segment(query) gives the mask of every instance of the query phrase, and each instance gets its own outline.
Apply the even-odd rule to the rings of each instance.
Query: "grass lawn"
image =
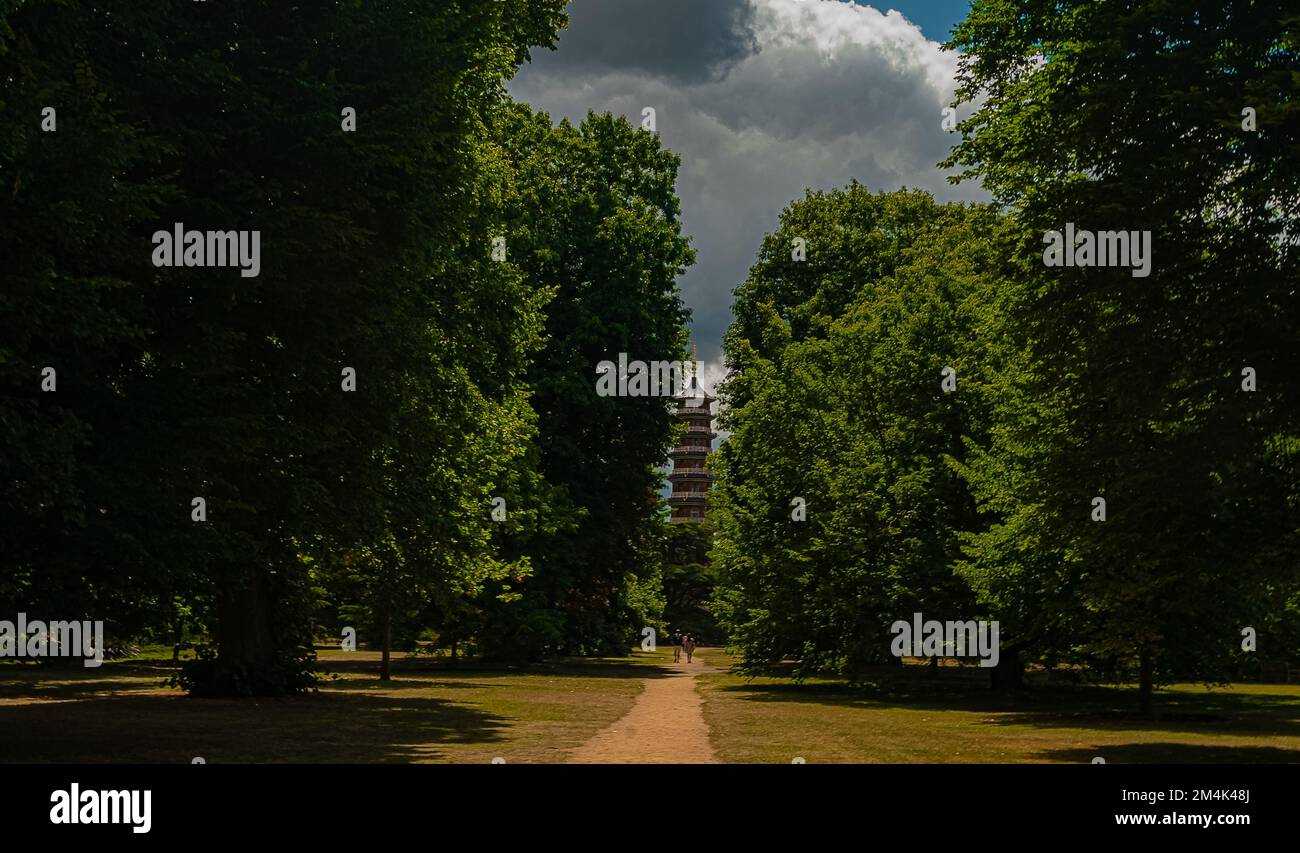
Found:
[[[509,763],[556,762],[631,709],[646,679],[663,676],[671,651],[664,648],[622,659],[558,660],[524,670],[450,667],[444,661],[396,656],[391,683],[377,681],[378,653],[321,651],[320,670],[329,677],[317,694],[279,699],[229,700],[192,699],[159,683],[173,672],[168,651],[150,649],[135,659],[105,663],[103,667],[54,669],[0,663],[0,762],[189,762],[197,755],[209,762],[422,762],[487,763],[499,755]],[[1138,718],[1134,688],[1036,686],[1025,697],[1003,700],[986,689],[986,673],[975,668],[884,670],[864,687],[852,688],[837,680],[751,679],[724,671],[731,662],[721,650],[703,649],[697,682],[713,746],[722,761],[788,763],[798,755],[810,763],[865,762],[1089,762],[1098,755],[1108,762],[1300,762],[1300,685],[1239,685],[1221,690],[1181,684],[1158,693],[1156,720]]]
[[[1157,693],[1157,719],[1145,720],[1136,715],[1136,688],[1042,686],[1017,701],[1000,700],[987,689],[987,676],[979,669],[944,669],[932,674],[911,666],[907,674],[883,672],[875,682],[854,690],[837,680],[819,679],[797,684],[782,678],[749,678],[725,672],[708,672],[698,680],[714,747],[723,762],[789,763],[798,755],[810,763],[1090,762],[1099,755],[1108,763],[1213,763],[1300,762],[1300,685],[1243,684],[1217,690],[1183,683]],[[726,668],[731,662],[721,651],[705,650],[704,663]]]
[[[172,672],[169,649],[163,657],[107,662],[100,668],[45,669],[34,666],[0,665],[0,762],[133,762],[188,763],[197,755],[209,762],[438,762],[487,763],[499,755],[509,763],[563,761],[569,751],[628,711],[642,688],[642,679],[659,674],[655,663],[667,658],[667,651],[628,659],[560,660],[526,670],[454,668],[428,658],[394,657],[392,682],[377,681],[379,653],[321,651],[320,671],[339,678],[324,682],[318,694],[279,699],[221,700],[188,698],[178,690],[158,686]]]

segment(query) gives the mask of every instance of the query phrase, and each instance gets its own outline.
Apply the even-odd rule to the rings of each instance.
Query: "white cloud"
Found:
[[[764,235],[776,227],[779,211],[809,188],[830,189],[856,178],[871,189],[926,188],[942,200],[986,198],[974,185],[950,186],[935,163],[944,158],[955,137],[941,130],[942,110],[951,100],[958,57],[944,52],[898,12],[830,0],[730,0],[735,9],[711,17],[709,37],[690,47],[690,16],[666,19],[656,39],[680,29],[684,42],[675,45],[672,60],[656,66],[641,50],[625,69],[617,66],[618,39],[635,39],[635,34],[622,31],[608,14],[590,20],[584,10],[609,0],[580,0],[570,6],[576,44],[612,44],[594,64],[564,54],[567,36],[561,35],[558,55],[521,71],[510,87],[514,96],[558,117],[580,120],[590,110],[627,115],[638,126],[643,106],[655,106],[659,133],[665,145],[683,157],[678,186],[685,230],[693,237],[698,262],[682,280],[683,298],[694,313],[693,333],[700,346],[705,377],[721,376],[718,359],[721,334],[730,321],[731,290],[744,279]],[[723,21],[730,21],[735,44],[720,44]],[[624,0],[629,9],[655,0]]]

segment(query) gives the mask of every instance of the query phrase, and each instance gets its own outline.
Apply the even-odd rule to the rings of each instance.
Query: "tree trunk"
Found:
[[[1024,690],[1024,666],[1017,649],[1008,648],[1001,651],[997,664],[990,669],[991,686],[994,691],[1003,692],[1012,692]]]
[[[385,681],[390,680],[390,659],[391,637],[391,614],[389,609],[385,607],[383,618],[382,644],[383,642],[380,680]]]
[[[258,573],[243,583],[220,591],[216,599],[218,655],[213,681],[205,692],[215,695],[232,695],[243,692],[262,693],[267,689],[264,680],[274,662],[275,646],[272,619],[273,604],[269,581],[264,574]]]
[[[183,645],[186,625],[185,620],[179,620],[173,646],[173,663],[179,663],[181,647]]]
[[[1139,654],[1140,672],[1140,712],[1143,717],[1153,717],[1153,690],[1154,660],[1148,649],[1143,648]]]

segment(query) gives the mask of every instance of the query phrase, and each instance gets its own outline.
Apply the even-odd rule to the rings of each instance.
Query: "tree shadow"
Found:
[[[516,721],[479,710],[470,702],[416,694],[421,691],[518,689],[520,675],[635,680],[673,676],[674,671],[656,664],[615,660],[561,659],[523,668],[456,664],[418,658],[394,658],[391,681],[378,680],[378,660],[327,658],[320,660],[318,669],[325,677],[318,692],[283,698],[202,699],[189,697],[177,689],[163,689],[164,680],[178,671],[170,660],[116,661],[94,669],[50,669],[33,666],[0,671],[0,763],[99,762],[187,763],[196,755],[210,763],[277,762],[400,763],[446,759],[452,753],[441,747],[500,744]]]
[[[1144,717],[1137,712],[1137,689],[1120,687],[1043,685],[1024,692],[1005,694],[972,685],[968,678],[952,678],[891,672],[859,686],[828,682],[731,684],[715,688],[745,701],[817,703],[823,705],[877,710],[956,711],[993,714],[979,724],[1000,727],[1025,726],[1040,728],[1087,728],[1101,731],[1158,734],[1210,734],[1300,737],[1300,696],[1283,693],[1245,693],[1210,690],[1200,693],[1157,691],[1155,717]]]
[[[24,763],[77,762],[189,763],[194,756],[202,756],[208,763],[327,762],[403,763],[445,757],[439,745],[496,743],[503,740],[508,720],[444,699],[332,692],[281,699],[216,699],[190,700],[181,695],[90,697],[75,703],[0,705],[0,761]]]
[[[990,722],[999,726],[1030,725],[1041,728],[1089,728],[1111,731],[1190,734],[1195,733],[1300,737],[1300,699],[1282,694],[1243,694],[1209,691],[1203,695],[1180,693],[1158,694],[1155,717],[1143,717],[1129,705],[1117,703],[1106,704],[1097,700],[1081,702],[1077,706],[1054,709],[1042,708],[1005,714]]]
[[[482,679],[502,678],[523,675],[545,675],[621,679],[660,678],[674,675],[674,670],[657,664],[647,663],[634,663],[617,659],[599,658],[559,658],[531,664],[510,665],[487,662],[472,659],[454,664],[444,659],[402,656],[390,660],[390,671],[394,676],[408,674],[435,674]],[[379,662],[366,659],[352,660],[332,656],[318,660],[317,670],[327,675],[336,672],[378,678]]]
[[[25,667],[20,670],[0,671],[0,701],[39,699],[70,700],[87,699],[107,693],[117,694],[157,690],[165,679],[177,672],[174,668],[132,662],[128,663],[106,663],[103,667],[75,669],[48,669],[40,667]]]

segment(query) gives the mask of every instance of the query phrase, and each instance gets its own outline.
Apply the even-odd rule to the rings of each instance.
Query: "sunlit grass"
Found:
[[[992,693],[968,672],[925,672],[923,667],[908,667],[906,673],[890,674],[856,689],[836,679],[812,679],[799,685],[782,678],[749,678],[726,672],[705,674],[700,683],[714,746],[723,762],[789,763],[798,755],[809,763],[1091,762],[1097,756],[1111,763],[1140,762],[1300,762],[1300,685],[1237,685],[1219,690],[1183,683],[1158,692],[1156,719],[1143,719],[1135,713],[1137,700],[1135,687],[1038,687],[1020,698],[1005,699]],[[708,652],[705,662],[726,667],[730,659],[718,652]]]

